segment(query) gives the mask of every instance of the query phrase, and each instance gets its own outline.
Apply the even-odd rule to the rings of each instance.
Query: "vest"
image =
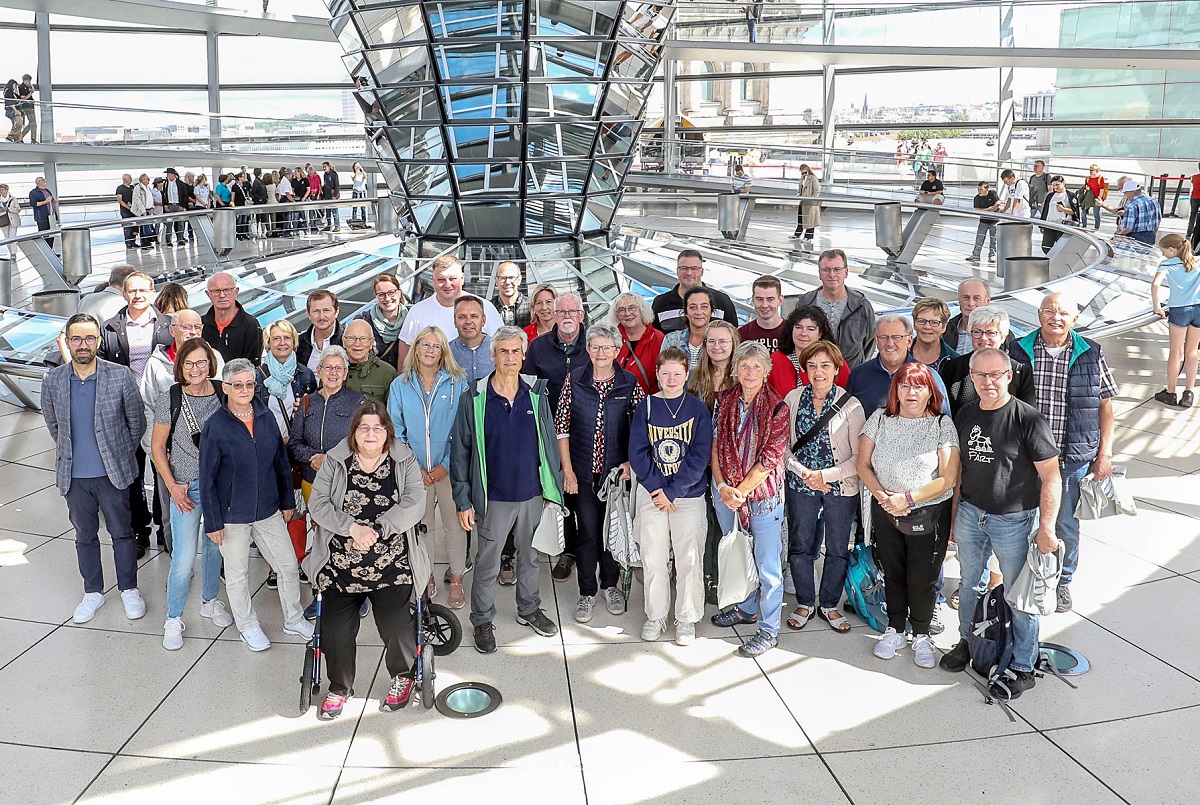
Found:
[[[600,397],[593,383],[593,366],[589,363],[571,372],[571,434],[569,448],[572,465],[581,484],[594,482],[591,471],[594,458],[593,448]],[[613,468],[627,461],[633,396],[637,382],[632,373],[615,366],[616,375],[613,388],[604,399],[605,412],[604,425],[604,453],[600,481]]]
[[[1100,404],[1100,348],[1098,343],[1072,332],[1073,341],[1071,361],[1068,372],[1068,405],[1067,424],[1061,458],[1066,463],[1093,461],[1098,456],[1100,437],[1099,408]],[[1032,356],[1035,341],[1041,330],[1036,330],[1014,344],[1012,355],[1015,359],[1032,367],[1033,363]]]

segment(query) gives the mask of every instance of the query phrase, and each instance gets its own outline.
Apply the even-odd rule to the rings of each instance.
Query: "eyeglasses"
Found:
[[[68,343],[72,346],[78,346],[85,344],[89,346],[93,346],[97,344],[99,339],[98,336],[91,335],[87,336],[72,336],[68,338]]]
[[[359,425],[356,429],[357,432],[363,435],[384,435],[387,431],[386,427],[381,426]]]
[[[929,387],[925,385],[910,384],[906,383],[902,383],[897,386],[898,391],[902,393],[908,393],[912,391],[919,391],[923,390],[928,391]]]
[[[152,289],[150,288],[138,288],[127,288],[125,292],[130,295],[140,294],[143,295],[151,293]]]
[[[616,347],[613,345],[608,345],[592,344],[587,347],[588,350],[597,354],[610,354],[616,351]]]
[[[969,373],[972,378],[978,380],[983,380],[998,381],[1005,376],[1012,373],[1010,368],[1006,370],[991,372],[982,372],[971,370]]]
[[[201,360],[189,361],[183,361],[183,367],[185,370],[200,369],[207,369],[209,362],[207,359],[199,359]]]
[[[347,371],[346,367],[343,365],[323,365],[318,367],[318,371],[323,371],[329,374],[341,374]]]
[[[847,267],[822,267],[818,269],[820,274],[830,275],[833,274],[839,274],[847,271]]]
[[[343,342],[346,343],[355,344],[370,343],[374,341],[374,336],[343,336]]]
[[[572,309],[568,310],[556,310],[555,315],[559,317],[563,317],[582,316],[584,312],[582,309]]]
[[[633,305],[615,308],[618,315],[628,315],[640,312],[639,311],[639,306]]]
[[[236,294],[237,290],[236,288],[230,288],[226,289],[215,289],[207,290],[206,293],[211,296],[217,296],[232,295]]]
[[[997,338],[1001,335],[998,330],[986,330],[974,329],[970,331],[971,336],[975,338]]]
[[[501,283],[510,284],[518,282],[519,277],[511,276],[497,276],[497,282]]]
[[[291,343],[292,339],[291,335],[275,335],[270,338],[270,344],[276,344]]]
[[[893,343],[899,343],[906,339],[911,338],[911,335],[907,334],[900,335],[875,335],[876,340],[882,343],[892,342]]]
[[[252,392],[256,389],[257,383],[254,381],[247,381],[249,382],[239,383],[225,382],[225,384],[235,391],[240,392]]]
[[[203,324],[175,324],[174,327],[181,332],[203,332]]]
[[[418,344],[419,348],[426,351],[435,351],[439,352],[443,349],[441,344],[436,342],[422,342]]]
[[[942,319],[916,319],[914,323],[918,326],[929,327],[935,327],[940,326],[944,323]]]
[[[1039,314],[1049,319],[1061,318],[1062,319],[1068,319],[1073,317],[1075,313],[1070,311],[1055,309],[1043,308],[1039,310]]]
[[[704,341],[707,346],[725,346],[727,347],[732,346],[732,340],[728,338],[719,339],[713,338],[709,338]]]
[[[382,291],[375,294],[376,298],[380,300],[384,300],[398,297],[400,292],[397,288],[391,291]]]

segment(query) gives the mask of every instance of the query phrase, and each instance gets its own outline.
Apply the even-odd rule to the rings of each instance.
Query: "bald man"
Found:
[[[1074,513],[1080,497],[1079,480],[1090,472],[1098,481],[1112,475],[1113,425],[1112,400],[1118,389],[1099,344],[1078,334],[1074,329],[1080,310],[1078,304],[1061,293],[1051,293],[1044,298],[1038,309],[1040,327],[1011,345],[1009,352],[1015,360],[1030,366],[1038,409],[1049,423],[1058,450],[1063,489],[1055,530],[1067,549],[1058,590],[1057,612],[1069,611],[1073,605],[1069,587],[1078,565],[1080,548],[1079,523]]]
[[[390,387],[397,374],[394,368],[375,354],[375,335],[368,322],[360,319],[354,319],[346,325],[341,343],[350,358],[350,365],[345,383],[347,388],[386,404]]]
[[[491,302],[500,314],[503,324],[507,326],[527,327],[531,320],[530,303],[528,297],[521,293],[522,276],[519,266],[511,261],[504,261],[497,265],[495,277],[496,293]]]
[[[972,334],[966,329],[970,315],[976,308],[991,305],[991,290],[987,284],[980,279],[970,278],[961,282],[958,287],[958,300],[960,312],[949,320],[945,332],[942,337],[943,342],[960,355],[968,355],[973,349]],[[1009,332],[1000,348],[1006,351],[1013,340],[1013,335]]]

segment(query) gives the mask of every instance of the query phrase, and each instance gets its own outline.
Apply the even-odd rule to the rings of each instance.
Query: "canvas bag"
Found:
[[[1113,466],[1111,475],[1102,481],[1097,481],[1092,473],[1086,475],[1079,481],[1080,497],[1074,515],[1081,520],[1092,520],[1122,514],[1137,516],[1136,505],[1126,482],[1126,468],[1122,466]]]
[[[551,556],[555,556],[563,553],[565,549],[564,520],[562,507],[556,503],[545,501],[542,516],[533,536],[532,547],[536,550]]]
[[[753,551],[753,538],[747,529],[743,527],[740,516],[735,513],[733,528],[722,537],[718,546],[718,606],[722,609],[743,602],[759,588],[759,577]]]

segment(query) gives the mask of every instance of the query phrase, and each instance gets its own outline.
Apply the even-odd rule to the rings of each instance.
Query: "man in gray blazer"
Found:
[[[99,516],[102,511],[112,540],[118,584],[128,619],[142,618],[147,610],[137,586],[138,547],[132,531],[128,487],[138,481],[135,451],[146,427],[144,408],[129,369],[97,358],[101,325],[91,314],[76,314],[68,320],[65,333],[71,361],[46,373],[41,392],[42,411],[49,431],[56,444],[56,480],[68,506],[69,518],[76,531],[77,557],[86,592],[72,617],[76,624],[90,621],[104,601],[104,583],[99,541]]]

